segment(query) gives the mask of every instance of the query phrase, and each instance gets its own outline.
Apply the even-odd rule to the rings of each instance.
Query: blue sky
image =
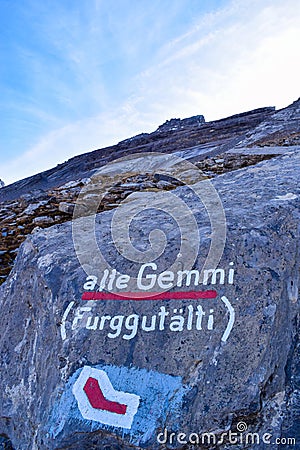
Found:
[[[167,119],[203,113],[208,121],[262,106],[284,107],[299,97],[300,67],[298,45],[300,41],[300,0],[247,0],[44,0],[0,0],[0,101],[1,107],[0,136],[0,176],[6,184],[54,166],[77,154],[112,144],[140,132],[150,132]]]

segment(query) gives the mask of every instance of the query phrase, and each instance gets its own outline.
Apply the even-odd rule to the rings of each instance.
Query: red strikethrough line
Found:
[[[176,292],[170,291],[157,293],[155,292],[144,293],[140,292],[124,292],[123,294],[106,292],[84,292],[82,295],[82,300],[132,300],[139,301],[152,300],[185,299],[212,299],[216,298],[217,294],[216,290],[209,290],[205,291],[180,291]]]

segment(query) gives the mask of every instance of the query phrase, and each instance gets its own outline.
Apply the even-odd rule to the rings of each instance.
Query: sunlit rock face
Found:
[[[300,156],[296,133],[299,122],[299,101],[276,113],[271,107],[206,124],[199,115],[189,120],[172,119],[153,133],[120,143],[110,151],[99,151],[76,158],[46,174],[48,181],[34,177],[4,188],[1,207],[2,241],[0,256],[6,268],[0,290],[1,315],[0,448],[31,449],[99,449],[266,448],[280,448],[280,442],[299,442],[299,341],[298,337],[299,303],[298,296],[299,262],[299,189]],[[144,156],[132,156],[144,142]],[[148,151],[161,150],[161,155],[150,155]],[[109,157],[115,162],[106,166]]]

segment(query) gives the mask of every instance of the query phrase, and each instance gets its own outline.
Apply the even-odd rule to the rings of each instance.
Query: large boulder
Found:
[[[0,289],[1,318],[0,434],[9,437],[15,449],[74,449],[195,448],[195,442],[206,448],[281,448],[276,439],[300,438],[297,426],[298,372],[299,349],[297,345],[299,253],[299,184],[300,156],[297,151],[252,166],[222,175],[212,181],[213,188],[209,188],[206,180],[162,194],[152,203],[154,193],[137,193],[128,197],[115,217],[114,210],[98,214],[95,221],[95,236],[101,251],[101,256],[89,244],[91,230],[77,227],[68,222],[35,232],[22,244],[10,276]],[[130,242],[137,251],[135,258],[128,258],[128,236],[118,227],[124,210],[124,217],[136,215],[128,227]],[[155,243],[164,244],[164,250],[155,260]],[[188,242],[181,247],[182,235]],[[194,270],[184,277],[183,270]],[[211,257],[212,239],[215,251]]]

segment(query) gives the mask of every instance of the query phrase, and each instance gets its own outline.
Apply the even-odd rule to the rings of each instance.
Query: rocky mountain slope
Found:
[[[168,121],[152,133],[135,136],[114,146],[78,156],[52,169],[0,189],[0,269],[1,341],[0,448],[31,449],[188,449],[192,448],[241,449],[287,448],[288,438],[292,448],[300,448],[299,337],[299,245],[300,99],[284,109],[262,108],[206,124],[203,116]],[[86,275],[101,277],[107,267],[134,280],[144,254],[157,264],[157,273],[171,266],[184,270],[188,261],[194,271],[198,268],[219,269],[208,281],[201,271],[199,285],[211,295],[210,300],[185,298],[181,281],[168,299],[107,301],[98,288],[98,302],[85,286]],[[95,216],[93,233],[105,259],[92,250],[86,232],[91,207]],[[122,397],[117,406],[101,402],[94,392],[101,387],[107,399],[116,400]],[[170,272],[159,278],[163,286],[170,284]],[[229,431],[238,433],[239,443],[230,441]],[[164,248],[155,259],[156,243]],[[127,219],[133,219],[128,226],[131,247],[127,241]],[[210,441],[200,439],[204,433],[211,433]],[[191,290],[192,277],[184,290]],[[129,262],[128,251],[135,255]],[[163,231],[167,243],[157,231]],[[106,295],[113,290],[105,286]],[[154,265],[146,268],[153,273]],[[186,437],[177,439],[180,432]]]
[[[76,198],[81,188],[90,178],[96,170],[115,159],[139,152],[163,152],[174,153],[193,162],[209,177],[249,165],[285,152],[288,145],[296,146],[298,102],[285,109],[275,113],[275,107],[259,109],[220,120],[206,123],[203,116],[197,116],[187,119],[173,119],[160,126],[155,132],[149,134],[145,133],[123,141],[114,146],[94,151],[74,158],[49,170],[1,188],[0,195],[0,223],[2,238],[0,244],[0,284],[4,281],[11,270],[18,248],[28,234],[38,227],[43,228],[70,220]],[[152,174],[144,174],[142,178],[135,180],[129,176],[124,178],[123,183],[130,183],[130,187],[111,186],[101,205],[101,210],[112,209],[127,195],[136,190],[145,189],[161,189]],[[261,143],[261,130],[267,130],[273,141],[272,147],[267,141],[264,151]],[[274,139],[274,131],[268,120],[270,116],[276,125],[276,136],[291,136],[288,143],[280,138]],[[177,182],[171,181],[167,188],[177,187]],[[255,148],[255,133],[257,128],[259,134]]]

